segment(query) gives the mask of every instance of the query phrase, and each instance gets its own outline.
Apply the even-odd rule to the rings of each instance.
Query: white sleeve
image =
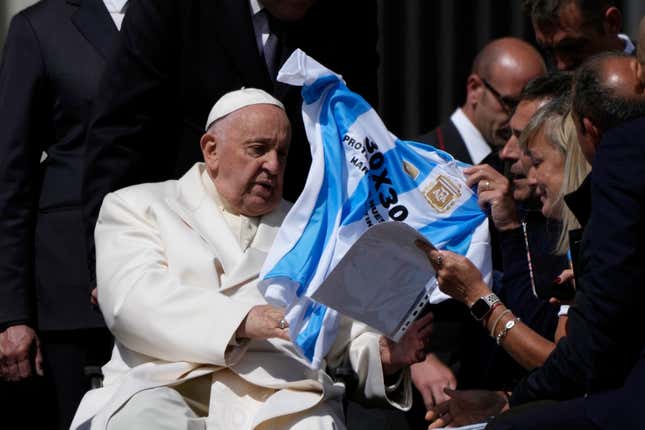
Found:
[[[162,239],[153,216],[148,213],[139,213],[123,198],[116,193],[106,195],[95,231],[98,293],[100,306],[107,324],[117,340],[130,349],[146,355],[168,361],[183,361],[227,366],[242,355],[246,342],[239,346],[229,345],[239,325],[253,305],[248,303],[240,303],[220,293],[215,287],[188,285],[169,269],[166,254],[166,244]]]
[[[329,367],[336,367],[344,363],[348,363],[356,375],[358,380],[356,396],[356,400],[362,403],[373,404],[387,404],[401,410],[409,410],[412,404],[412,389],[409,368],[403,368],[395,384],[385,387],[385,378],[383,373],[378,340],[381,335],[371,329],[366,325],[346,317],[341,317],[337,339],[327,357]]]

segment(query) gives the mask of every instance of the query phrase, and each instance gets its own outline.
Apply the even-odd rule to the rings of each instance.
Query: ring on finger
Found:
[[[279,328],[284,330],[284,329],[288,327],[288,325],[287,321],[283,318],[279,321]]]
[[[483,184],[484,188],[484,192],[485,191],[491,190],[491,185],[490,181],[486,180]]]
[[[443,258],[441,254],[438,254],[436,258],[435,257],[434,262],[437,267],[441,267],[443,263]]]

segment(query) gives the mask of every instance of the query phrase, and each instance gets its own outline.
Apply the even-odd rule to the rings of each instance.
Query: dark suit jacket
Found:
[[[101,315],[91,307],[81,204],[81,161],[89,104],[95,93],[108,50],[118,32],[101,0],[46,0],[21,12],[13,18],[4,49],[0,75],[0,223],[0,328],[25,321],[42,329],[75,329],[103,326]],[[49,156],[43,163],[39,163],[42,150]]]
[[[569,310],[568,336],[561,340],[544,365],[535,371],[517,387],[511,400],[516,404],[538,399],[566,399],[589,393],[622,386],[628,371],[633,367],[645,345],[645,331],[641,329],[645,290],[642,283],[645,278],[645,227],[643,221],[645,214],[645,152],[642,147],[645,134],[645,117],[609,131],[604,135],[596,155],[592,175],[592,210],[590,219],[584,230],[579,260],[580,271],[575,306]]]
[[[102,198],[108,192],[133,183],[177,178],[202,158],[199,143],[209,111],[220,95],[243,86],[265,89],[284,101],[294,129],[285,178],[285,198],[295,200],[302,189],[310,164],[310,150],[304,134],[300,112],[301,100],[299,88],[274,87],[256,43],[248,0],[139,0],[131,4],[123,25],[121,43],[108,64],[97,102],[93,123],[88,134],[87,171],[84,181],[84,193],[88,198],[89,225],[93,226]],[[286,25],[287,52],[298,46],[321,63],[343,75],[349,86],[373,104],[376,100],[376,2],[372,0],[350,2],[339,0],[320,0],[303,21]]]
[[[502,415],[486,428],[490,430],[537,430],[541,429],[558,430],[607,430],[642,429],[645,425],[645,408],[643,408],[643,398],[645,398],[645,349],[639,360],[628,376],[625,383],[621,388],[557,403],[539,404],[527,404],[520,407],[511,409],[509,413]]]
[[[430,132],[422,135],[414,139],[413,140],[425,143],[449,153],[456,159],[465,163],[473,164],[473,160],[470,156],[465,143],[454,123],[450,119]]]

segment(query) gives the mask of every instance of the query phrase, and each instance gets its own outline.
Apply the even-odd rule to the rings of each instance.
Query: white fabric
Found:
[[[570,306],[568,305],[561,305],[559,309],[558,316],[564,316],[568,315],[568,313]]]
[[[104,3],[114,22],[116,26],[120,31],[122,24],[128,4],[128,0],[103,0]]]
[[[107,195],[103,203],[95,232],[99,303],[107,325],[116,338],[111,361],[103,367],[104,388],[89,391],[82,400],[71,427],[75,429],[90,420],[92,429],[105,429],[111,417],[137,393],[157,387],[172,386],[180,391],[190,380],[197,392],[206,393],[198,403],[208,405],[209,429],[221,428],[252,429],[266,423],[266,428],[280,428],[281,416],[295,416],[318,405],[332,408],[342,417],[340,400],[344,387],[334,382],[324,370],[312,371],[298,355],[292,343],[278,339],[232,342],[239,324],[254,305],[266,303],[257,286],[258,273],[290,204],[284,201],[272,212],[262,217],[250,247],[244,251],[230,244],[237,240],[202,182],[205,165],[198,163],[178,181],[137,185]],[[386,394],[378,344],[379,335],[360,323],[345,319],[341,323],[338,341],[326,357],[331,369],[347,361],[358,375],[359,394],[368,399],[380,400],[404,410],[411,405],[411,388],[408,374],[399,392]],[[237,410],[245,413],[244,425],[232,426],[230,419]]]
[[[206,418],[199,418],[176,390],[166,387],[159,387],[138,393],[120,410],[114,416],[108,425],[108,430],[206,430]]]
[[[636,50],[636,48],[634,44],[629,36],[621,33],[622,34],[618,34],[618,37],[624,41],[625,45],[623,53],[630,55],[634,55]]]
[[[268,104],[273,105],[285,110],[284,105],[274,97],[263,90],[255,88],[242,88],[224,94],[213,106],[208,116],[205,128],[206,132],[214,122],[235,111],[248,106],[259,104]]]
[[[457,108],[450,118],[455,125],[465,144],[469,154],[474,164],[479,164],[487,156],[492,152],[491,147],[487,143],[479,131],[463,112],[461,108]]]

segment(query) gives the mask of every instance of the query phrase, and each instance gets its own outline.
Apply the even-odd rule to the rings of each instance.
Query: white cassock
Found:
[[[289,428],[299,415],[321,420],[317,425],[309,421],[309,427],[324,427],[330,422],[343,429],[341,401],[345,386],[333,381],[325,371],[310,369],[289,342],[280,339],[235,341],[235,331],[253,306],[266,303],[256,285],[261,267],[290,204],[284,201],[271,213],[256,219],[234,216],[224,210],[203,164],[199,162],[179,180],[133,186],[110,194],[104,199],[95,233],[99,302],[107,324],[116,340],[112,358],[103,368],[105,387],[87,392],[77,412],[71,428],[87,428],[104,429],[112,416],[136,394],[155,387],[171,386],[181,393],[190,405],[204,414],[207,428]],[[406,370],[395,386],[385,387],[378,345],[379,335],[363,324],[344,318],[336,341],[327,357],[327,365],[332,368],[349,363],[358,375],[358,396],[370,402],[380,400],[402,410],[409,409],[411,402],[411,387]]]

